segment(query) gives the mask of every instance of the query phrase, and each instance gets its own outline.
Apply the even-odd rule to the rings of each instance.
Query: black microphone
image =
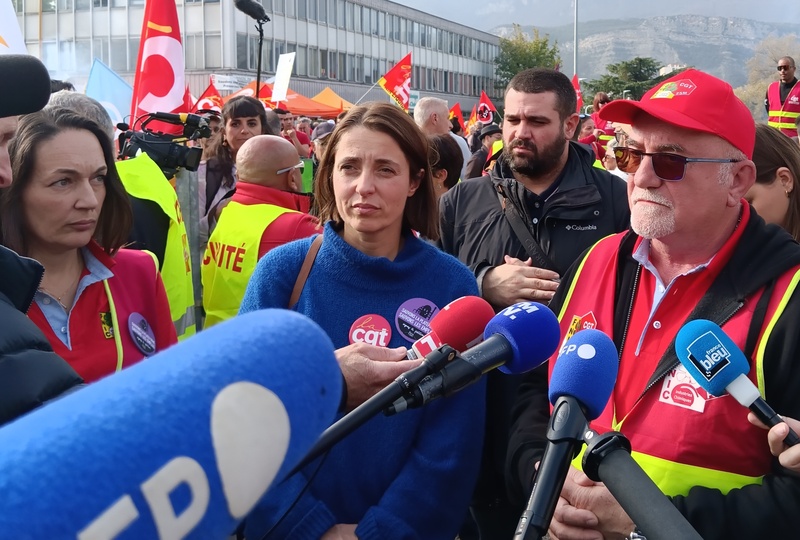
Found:
[[[50,77],[47,69],[42,62],[35,57],[28,55],[10,54],[8,55],[0,55],[0,71],[4,76],[0,78],[0,118],[32,113],[40,110],[47,105],[50,95]]]
[[[599,435],[591,431],[586,434],[587,447],[582,460],[582,469],[591,480],[602,482],[648,540],[703,540],[699,534],[630,455],[631,445],[627,438],[619,432],[611,432]]]
[[[599,330],[587,329],[577,332],[564,344],[554,365],[549,384],[549,399],[553,407],[547,437],[548,442],[538,468],[526,510],[521,515],[513,540],[542,538],[547,532],[571,462],[578,454],[588,430],[588,421],[597,418],[602,412],[610,396],[616,381],[618,366],[618,354],[612,340]],[[529,531],[536,531],[539,536],[530,536]]]
[[[524,373],[539,366],[551,356],[557,347],[560,336],[560,330],[557,319],[551,310],[544,305],[533,302],[523,302],[509,307],[494,316],[484,330],[484,341],[467,350],[440,371],[426,377],[406,394],[398,399],[383,412],[388,415],[419,407],[436,398],[450,395],[476,382],[486,373],[496,368],[500,368],[507,373],[514,374]]]
[[[234,4],[237,9],[257,21],[269,22],[270,20],[261,4],[253,0],[234,0]]]
[[[190,113],[177,113],[151,112],[153,113],[148,113],[150,118],[167,122],[174,124],[197,126],[207,123],[206,119],[199,115]]]

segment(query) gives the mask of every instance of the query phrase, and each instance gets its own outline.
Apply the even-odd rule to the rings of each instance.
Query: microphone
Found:
[[[527,531],[536,530],[539,539],[547,532],[571,462],[577,455],[584,441],[584,436],[588,429],[588,421],[595,419],[601,414],[613,390],[618,370],[618,353],[612,340],[601,331],[593,329],[586,329],[577,332],[564,344],[552,369],[549,384],[549,400],[553,407],[547,434],[548,442],[538,468],[526,510],[521,515],[514,539],[530,538]]]
[[[206,119],[199,115],[191,113],[175,113],[153,112],[148,114],[153,119],[160,120],[174,124],[184,124],[197,127],[207,123]]]
[[[270,18],[266,14],[264,7],[260,3],[253,0],[234,0],[234,4],[237,9],[257,21],[265,22],[269,22]]]
[[[435,314],[430,323],[431,331],[414,343],[408,352],[407,359],[413,359],[424,358],[446,343],[458,351],[464,351],[483,340],[484,329],[494,315],[494,310],[488,302],[479,296],[463,296],[451,302],[441,310]]]
[[[496,368],[508,374],[524,373],[539,366],[555,352],[560,336],[560,330],[557,318],[549,308],[536,302],[522,302],[504,309],[492,318],[485,328],[483,342],[469,349],[438,372],[426,377],[405,396],[400,397],[383,412],[388,415],[419,407],[434,399],[452,394],[479,380],[484,374]]]
[[[17,54],[0,55],[0,73],[5,74],[0,79],[0,118],[32,113],[40,110],[46,106],[50,97],[50,77],[47,69],[41,61],[34,56]]]
[[[4,493],[0,513],[0,529],[7,538],[137,539],[142,538],[227,538],[273,484],[281,481],[335,417],[341,395],[342,376],[334,355],[334,345],[318,325],[298,313],[276,309],[247,313],[215,326],[156,355],[33,412],[0,429],[0,492]]]
[[[770,428],[784,421],[761,396],[758,389],[746,375],[749,371],[751,365],[738,347],[720,327],[711,321],[703,319],[696,319],[685,324],[679,331],[675,339],[675,349],[681,363],[698,385],[714,396],[722,396],[727,391],[734,399],[754,413],[760,421]],[[793,446],[800,442],[798,435],[791,428],[783,443]]]

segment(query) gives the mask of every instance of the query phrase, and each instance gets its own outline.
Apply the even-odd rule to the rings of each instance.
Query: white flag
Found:
[[[11,0],[0,0],[0,54],[28,54],[20,28],[17,21],[17,17]]]
[[[286,100],[287,93],[296,53],[289,53],[281,54],[278,61],[272,95],[269,100],[274,103]]]

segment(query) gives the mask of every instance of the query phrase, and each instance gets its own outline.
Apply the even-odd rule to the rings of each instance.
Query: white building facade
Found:
[[[388,100],[387,94],[373,83],[410,51],[413,69],[411,88],[421,96],[439,96],[452,104],[459,102],[466,115],[484,90],[496,100],[502,96],[502,89],[495,88],[494,61],[499,52],[499,37],[385,0],[263,0],[262,4],[271,21],[263,24],[262,81],[274,75],[279,54],[296,52],[291,89],[310,97],[329,86],[343,97],[353,102],[372,99]],[[12,0],[29,53],[39,57],[49,69],[52,77],[70,81],[80,90],[85,84],[93,59],[98,58],[132,84],[139,47],[145,0]],[[243,85],[255,78],[258,58],[258,33],[255,21],[236,9],[232,0],[176,0],[184,46],[187,82],[193,95],[198,96],[208,86],[210,74],[232,76]]]

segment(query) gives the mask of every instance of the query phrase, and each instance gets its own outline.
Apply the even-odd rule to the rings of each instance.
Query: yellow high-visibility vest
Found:
[[[201,278],[203,289],[203,304],[205,311],[204,329],[214,325],[237,315],[249,280],[257,264],[260,242],[264,232],[269,225],[282,214],[296,211],[270,204],[245,205],[232,200],[224,209],[216,226],[209,239],[201,266]]]
[[[171,315],[179,341],[196,333],[195,305],[191,263],[187,235],[176,191],[165,177],[159,167],[145,152],[136,157],[116,162],[117,171],[128,194],[139,199],[155,202],[169,218],[169,225],[165,250],[161,270],[161,274],[170,306]]]

